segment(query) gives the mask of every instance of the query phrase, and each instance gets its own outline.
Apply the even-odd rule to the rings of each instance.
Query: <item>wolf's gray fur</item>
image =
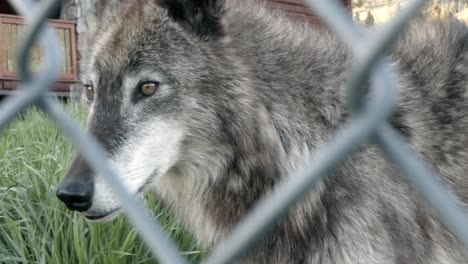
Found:
[[[156,192],[195,235],[203,246],[210,249],[228,236],[231,229],[265,193],[303,165],[317,147],[325,143],[349,118],[343,85],[351,58],[349,50],[326,30],[291,21],[280,14],[250,2],[232,3],[226,9],[222,0],[193,1],[134,0],[121,1],[99,8],[102,19],[93,48],[82,65],[84,83],[94,87],[95,95],[90,101],[89,131],[95,135],[107,151],[110,159],[122,174],[122,179],[132,192],[137,193],[149,188]],[[361,148],[294,208],[286,219],[242,261],[250,263],[468,263],[468,254],[455,237],[442,226],[431,210],[402,178],[398,169],[388,162],[377,147],[369,145]],[[400,131],[414,150],[440,175],[464,203],[468,202],[468,58],[468,29],[456,23],[427,22],[413,27],[406,32],[390,56],[400,73],[401,101],[391,120],[392,125]],[[78,182],[85,183],[91,191],[92,201],[83,214],[91,219],[119,209],[119,205],[111,193],[78,156],[60,188]],[[137,92],[141,81],[159,82],[159,90],[150,97]]]

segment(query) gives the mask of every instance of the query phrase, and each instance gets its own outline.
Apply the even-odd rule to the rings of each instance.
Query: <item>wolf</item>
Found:
[[[128,190],[136,195],[152,190],[207,250],[219,245],[257,202],[275,187],[294,176],[293,172],[303,167],[317,148],[325,144],[350,118],[344,85],[353,60],[350,49],[326,29],[291,20],[281,13],[250,1],[190,0],[149,0],[107,1],[99,0],[97,11],[100,22],[92,47],[82,61],[82,79],[89,105],[88,131],[97,138]],[[396,166],[387,161],[377,145],[365,144],[354,154],[342,162],[314,189],[289,210],[288,215],[243,258],[239,263],[425,263],[468,263],[468,252],[406,181]],[[453,22],[423,22],[405,31],[387,56],[399,74],[400,100],[389,122],[405,139],[411,148],[434,170],[466,207],[468,198],[468,28]],[[88,165],[81,155],[77,155],[57,190],[57,195],[69,209],[78,211],[90,221],[107,221],[117,216],[121,205],[112,191]]]

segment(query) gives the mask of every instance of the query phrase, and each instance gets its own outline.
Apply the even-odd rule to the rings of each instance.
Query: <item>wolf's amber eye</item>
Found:
[[[155,82],[144,82],[146,83],[142,83],[139,88],[140,93],[146,96],[150,96],[154,94],[157,91],[159,84]]]
[[[88,99],[93,99],[94,97],[94,89],[93,87],[89,85],[85,85],[86,95]]]

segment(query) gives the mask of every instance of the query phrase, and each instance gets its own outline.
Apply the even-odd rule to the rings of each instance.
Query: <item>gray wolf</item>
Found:
[[[325,143],[350,117],[343,86],[352,57],[348,48],[326,30],[294,22],[263,6],[244,2],[227,2],[219,0],[186,1],[182,0],[132,0],[99,2],[98,15],[101,21],[92,47],[83,64],[83,79],[90,107],[88,131],[98,139],[130,192],[137,195],[152,189],[208,250],[218,245],[255,203],[277,184],[288,178],[308,160],[316,148]],[[384,158],[378,147],[368,144],[342,163],[339,168],[293,208],[283,222],[240,262],[249,263],[468,263],[468,252],[440,222],[431,209],[405,181],[397,168]],[[389,55],[400,76],[401,100],[390,121],[404,136],[408,143],[442,178],[465,205],[468,200],[468,93],[468,28],[456,23],[428,22],[409,28]],[[57,195],[70,209],[78,211],[89,220],[109,220],[117,215],[120,205],[112,192],[78,154],[58,188]]]

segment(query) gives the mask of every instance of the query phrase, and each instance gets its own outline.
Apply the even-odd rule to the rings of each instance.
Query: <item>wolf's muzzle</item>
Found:
[[[82,212],[87,211],[91,207],[94,191],[94,185],[91,179],[92,171],[86,163],[81,157],[77,156],[74,160],[69,170],[66,175],[62,181],[58,186],[56,194],[59,199],[71,210]]]

